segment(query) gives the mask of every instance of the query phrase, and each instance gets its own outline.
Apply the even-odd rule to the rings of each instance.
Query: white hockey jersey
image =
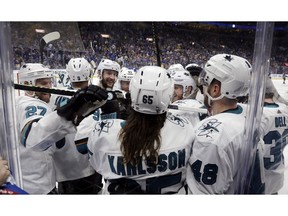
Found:
[[[50,147],[57,141],[64,136],[64,134],[71,130],[75,130],[71,123],[62,118],[55,113],[53,113],[48,104],[40,100],[26,96],[19,96],[16,101],[16,112],[18,124],[18,128],[20,132],[20,159],[23,184],[23,189],[31,194],[48,194],[56,185],[56,180],[54,164],[52,159],[53,151]]]
[[[88,138],[96,123],[98,122],[98,124],[101,120],[108,119],[116,119],[117,117],[117,113],[115,112],[108,114],[104,114],[103,116],[101,108],[98,108],[94,113],[88,116],[80,122],[80,123],[77,128],[77,132],[75,136],[75,141],[78,151],[83,152],[81,151],[86,151]],[[123,98],[126,98],[126,95],[124,91],[116,89],[116,91],[118,91],[123,94]]]
[[[185,111],[181,110],[169,109],[169,113],[170,112],[175,115],[179,115],[187,118],[192,124],[194,126],[198,123],[200,122],[200,113],[191,111]],[[178,100],[172,103],[172,105],[176,105],[180,107],[191,108],[199,108],[199,109],[203,107],[205,105],[200,102],[194,99],[184,99],[182,100]]]
[[[99,109],[97,109],[94,113],[88,116],[80,122],[80,123],[77,128],[77,132],[75,136],[75,142],[77,146],[78,150],[78,151],[82,152],[82,148],[84,152],[87,148],[87,142],[89,135],[95,126],[95,124],[101,120],[101,113],[100,115],[101,110]],[[84,145],[83,147],[80,145]]]
[[[167,114],[167,118],[163,128],[161,130],[161,145],[159,153],[159,163],[154,167],[149,166],[143,160],[140,165],[136,166],[129,164],[123,165],[123,157],[120,148],[120,143],[118,139],[118,135],[121,128],[125,121],[118,119],[109,119],[96,123],[94,128],[89,137],[88,142],[88,149],[90,157],[90,162],[96,171],[101,174],[107,181],[105,185],[104,193],[110,193],[108,186],[115,182],[124,180],[125,182],[134,186],[137,185],[145,193],[154,194],[177,193],[185,194],[184,186],[186,177],[186,164],[191,153],[192,144],[195,136],[192,125],[187,118],[177,117],[171,114]]]
[[[288,109],[286,105],[281,103],[264,103],[262,118],[261,127],[261,133],[264,138],[264,156],[265,178],[265,194],[271,194],[276,193],[283,187],[285,166],[284,163],[284,158],[283,154],[284,148],[287,144],[288,128],[287,126],[288,122]]]
[[[26,148],[20,143],[19,150],[20,159],[23,187],[21,188],[30,194],[48,194],[56,185],[56,175],[52,156],[53,154],[50,148],[45,151],[41,152]]]
[[[59,116],[56,111],[52,111],[48,104],[38,99],[27,96],[20,96],[17,101],[16,109],[18,122],[19,120],[21,135],[21,142],[25,147],[29,148],[33,148],[34,150],[41,151],[45,150],[50,147],[56,142],[60,140],[67,134],[76,132],[76,129],[72,122],[65,119]]]
[[[80,153],[77,149],[74,142],[76,131],[75,133],[67,134],[64,139],[54,145],[55,150],[53,155],[56,172],[56,176],[57,182],[72,180],[83,178],[91,175],[95,173],[95,171],[90,164],[88,160],[88,156],[87,151]],[[67,97],[52,95],[50,101],[49,105],[54,109],[56,108],[57,104],[64,100],[69,100],[69,98]]]
[[[239,170],[241,166],[241,150],[245,144],[244,137],[245,117],[245,113],[242,107],[239,104],[236,109],[230,110],[207,118],[201,121],[195,128],[196,137],[193,145],[192,154],[189,160],[189,165],[187,169],[187,182],[190,194],[234,194],[236,189],[236,181],[240,173]]]

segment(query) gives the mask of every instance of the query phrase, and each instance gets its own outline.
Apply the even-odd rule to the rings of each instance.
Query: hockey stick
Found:
[[[188,112],[194,112],[206,114],[208,113],[207,109],[203,108],[191,107],[185,107],[177,105],[170,104],[168,107],[170,109],[178,110]]]
[[[14,88],[18,90],[33,91],[39,92],[43,92],[47,93],[63,95],[68,96],[72,96],[74,95],[76,91],[74,90],[67,90],[52,88],[47,88],[35,86],[31,86],[18,84],[14,83]]]
[[[160,52],[158,41],[159,42],[157,29],[156,26],[155,22],[152,22],[152,26],[153,34],[155,42],[156,53],[157,61],[157,65],[161,67],[161,63]]]
[[[72,96],[75,94],[77,90],[68,90],[52,88],[46,88],[37,86],[33,86],[18,84],[14,83],[14,88],[18,90],[31,91],[48,93],[53,94],[55,94],[67,96]],[[113,92],[114,91],[108,91],[108,96],[107,100],[122,99],[124,98],[124,96],[119,94],[116,93],[118,93],[117,91]]]
[[[40,39],[40,52],[41,58],[41,62],[42,64],[44,60],[43,57],[43,52],[45,45],[46,45],[51,42],[60,38],[60,33],[56,31],[54,32],[52,32],[47,34]]]
[[[76,91],[74,90],[67,90],[52,88],[47,88],[35,86],[31,86],[19,84],[14,83],[14,88],[18,90],[32,91],[49,93],[54,94],[69,96],[73,96],[74,95]],[[203,108],[191,107],[186,107],[175,105],[169,105],[168,108],[171,109],[184,111],[191,112],[195,112],[207,114],[207,109]],[[124,99],[121,96],[120,97],[120,99]],[[115,95],[118,96],[117,94]]]

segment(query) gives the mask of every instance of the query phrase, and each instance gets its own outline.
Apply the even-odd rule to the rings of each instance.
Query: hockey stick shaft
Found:
[[[20,90],[30,91],[43,92],[47,93],[63,95],[68,96],[72,96],[74,95],[76,91],[72,90],[67,90],[51,88],[47,88],[35,86],[32,86],[17,84],[15,82],[14,87],[15,89]]]
[[[14,86],[15,89],[19,90],[32,91],[49,93],[54,94],[69,96],[73,96],[74,95],[76,91],[72,90],[67,90],[51,88],[47,88],[35,86],[30,86],[26,85],[18,84],[15,83]],[[195,112],[207,114],[207,109],[203,108],[191,107],[184,107],[176,105],[169,105],[168,108],[171,109],[184,111],[191,112]]]
[[[157,29],[155,22],[152,22],[152,26],[153,34],[155,42],[156,53],[157,63],[158,66],[161,66],[161,59],[160,54],[159,41]]]
[[[190,107],[185,107],[176,105],[172,105],[172,104],[167,107],[170,109],[178,110],[188,112],[194,112],[206,114],[209,113],[206,111],[208,110],[204,108]]]

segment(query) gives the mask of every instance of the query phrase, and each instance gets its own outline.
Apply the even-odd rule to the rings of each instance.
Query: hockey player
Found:
[[[240,173],[241,161],[241,151],[245,142],[244,138],[245,118],[245,114],[242,107],[237,102],[237,97],[246,95],[249,87],[250,76],[252,68],[249,62],[245,59],[239,56],[224,54],[219,54],[210,58],[205,65],[201,75],[204,87],[204,102],[210,111],[212,115],[200,122],[195,128],[196,136],[187,170],[187,182],[190,194],[232,194],[237,193],[238,188],[237,181]],[[263,182],[259,175],[260,182],[251,182],[251,190],[249,187],[249,193],[263,193]],[[260,163],[254,163],[256,166]],[[256,186],[254,183],[260,183]],[[256,161],[260,157],[256,157]]]
[[[193,79],[195,83],[194,94],[193,92],[192,98],[197,99],[199,101],[203,102],[203,92],[202,94],[201,89],[199,92],[199,88],[202,88],[201,87],[198,82],[199,76],[202,70],[202,69],[198,64],[194,63],[191,63],[187,65],[186,64],[185,69],[189,72]]]
[[[33,122],[37,122],[45,114],[52,112],[48,104],[51,95],[47,93],[35,92],[30,92],[26,91],[24,96],[18,97],[16,101],[16,111],[21,140],[19,148],[23,186],[23,189],[30,194],[52,194],[57,193],[56,186],[56,176],[53,158],[53,148],[46,147],[41,149],[44,151],[36,151],[30,148],[25,147],[26,143],[24,139],[32,137],[25,134],[29,132],[29,127],[32,127]],[[52,86],[52,82],[53,72],[49,69],[40,64],[34,64],[26,64],[21,67],[19,71],[19,80],[20,84],[31,85],[42,87],[51,88]],[[40,138],[44,133],[40,134],[35,138]]]
[[[286,82],[286,74],[285,71],[282,75],[283,80],[283,84],[287,83]]]
[[[104,117],[105,118],[115,118],[117,112],[118,117],[121,118],[126,118],[128,114],[126,113],[128,112],[127,107],[129,108],[129,95],[126,101],[126,93],[117,87],[115,84],[118,78],[120,71],[120,65],[116,62],[109,59],[102,59],[99,64],[96,70],[97,74],[98,72],[99,79],[95,84],[109,91],[114,91],[114,94],[115,93],[113,98],[118,98],[118,100],[109,100],[101,109],[101,116],[96,117],[94,117],[99,119]]]
[[[58,192],[61,194],[96,194],[103,188],[102,182],[102,178],[100,174],[96,173],[89,163],[88,158],[88,154],[83,154],[77,151],[74,141],[75,137],[75,132],[66,136],[63,145],[57,146],[54,155],[54,160],[56,171],[56,176],[58,183]],[[92,73],[92,69],[89,62],[84,58],[71,58],[68,63],[66,69],[69,78],[73,89],[77,90],[83,88],[87,87],[91,77]],[[60,96],[56,98],[53,103],[56,108],[57,103],[62,103],[69,98]]]
[[[118,81],[118,88],[126,93],[129,92],[129,85],[131,80],[135,74],[136,73],[132,70],[125,67],[122,67],[119,74]]]
[[[195,83],[193,79],[190,75],[188,71],[184,69],[176,71],[172,77],[174,81],[174,92],[172,102],[175,102],[176,100],[187,99],[191,99],[194,92],[195,87],[196,87]]]
[[[263,111],[262,117],[261,128],[261,133],[264,137],[264,156],[265,178],[265,194],[277,194],[279,190],[283,187],[284,179],[284,174],[285,168],[283,151],[285,146],[287,145],[287,140],[288,130],[287,126],[288,122],[288,109],[286,105],[280,102],[276,102],[273,100],[275,88],[271,79],[267,79]]]
[[[77,133],[76,133],[74,141],[78,151],[82,154],[87,154],[87,147],[88,137],[90,133],[93,129],[95,124],[102,119],[113,118],[120,118],[124,115],[116,114],[120,112],[120,104],[116,98],[107,103],[102,109],[98,109],[96,112],[89,116],[81,122],[77,129]],[[97,77],[98,79],[91,81],[96,85],[98,85],[105,89],[110,90],[115,90],[120,93],[123,98],[125,97],[123,92],[118,91],[119,89],[115,86],[120,69],[120,65],[116,62],[108,59],[102,59],[96,69]],[[76,81],[81,78],[76,76],[78,73],[73,72],[74,65],[71,65],[70,69],[66,70],[72,75],[71,78],[72,86],[79,85],[86,85],[86,82],[79,82],[78,85]],[[96,175],[99,177],[97,181],[98,188],[102,188],[102,176],[96,172]],[[89,76],[87,71],[86,76],[81,77],[85,80]],[[125,113],[125,118],[127,115]]]
[[[63,145],[63,139],[67,134],[76,132],[76,127],[83,119],[100,106],[106,102],[108,92],[96,86],[90,86],[80,90],[69,100],[60,104],[56,111],[52,111],[48,104],[50,99],[50,94],[38,92],[26,92],[25,95],[18,97],[16,103],[16,112],[20,135],[20,155],[23,185],[24,190],[31,194],[42,194],[55,193],[56,182],[54,165],[52,156],[54,152],[53,145]],[[22,66],[19,72],[19,78],[20,84],[25,84],[42,87],[51,87],[53,83],[51,79],[53,75],[52,71],[41,64],[33,63],[29,63]]]
[[[194,91],[194,90],[196,86],[194,81],[187,70],[183,69],[175,72],[174,76],[172,76],[172,77],[174,81],[174,92],[172,101],[172,105],[176,105],[179,107],[186,107],[188,110],[190,106],[192,108],[200,108],[204,107],[204,104],[192,98]],[[171,112],[175,115],[180,115],[184,116],[190,120],[193,126],[195,126],[200,120],[200,114],[197,112],[187,111],[175,110],[171,109],[169,111]]]
[[[109,59],[102,59],[99,64],[96,70],[96,73],[98,73],[99,80],[97,80],[92,84],[94,84],[103,88],[107,90],[115,90],[115,87],[117,87],[113,85],[116,83],[120,70],[120,65],[116,62]]]
[[[75,143],[77,147],[78,151],[83,152],[82,151],[86,152],[87,148],[88,135],[93,128],[95,124],[103,119],[116,119],[114,118],[126,119],[130,111],[130,98],[126,98],[125,92],[115,87],[115,83],[117,79],[118,75],[120,71],[120,66],[117,62],[107,59],[102,59],[97,67],[96,72],[98,73],[99,79],[97,82],[94,81],[95,84],[100,86],[106,90],[114,91],[113,95],[109,94],[114,100],[108,100],[106,104],[99,109],[92,115],[91,115],[80,124],[77,131],[75,138]]]
[[[166,194],[185,193],[184,187],[186,175],[186,165],[192,146],[195,135],[191,124],[187,119],[171,115],[167,115],[168,106],[171,101],[173,92],[174,85],[173,81],[165,69],[157,66],[145,66],[140,69],[131,80],[130,86],[132,105],[133,110],[126,121],[118,119],[111,119],[103,120],[97,124],[95,126],[89,137],[88,146],[90,158],[90,162],[97,172],[101,173],[106,181],[104,193],[113,194]]]

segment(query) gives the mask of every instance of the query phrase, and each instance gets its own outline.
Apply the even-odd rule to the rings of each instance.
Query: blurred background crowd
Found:
[[[46,46],[44,50],[44,64],[54,69],[61,69],[65,67],[70,58],[82,56],[91,61],[98,63],[102,58],[106,58],[117,61],[121,65],[135,70],[144,65],[157,65],[157,58],[155,41],[158,40],[159,53],[162,66],[167,69],[170,65],[178,63],[186,65],[192,62],[202,65],[206,61],[212,56],[218,53],[229,53],[241,56],[252,62],[256,27],[256,23],[235,23],[231,22],[227,23],[203,22],[12,22],[11,26],[14,66],[15,70],[19,69],[23,63],[32,62],[40,62],[39,41],[46,34],[53,31],[59,31],[61,38]],[[272,52],[270,61],[271,73],[278,74],[284,73],[288,68],[288,59],[287,55],[288,43],[287,35],[288,31],[288,23],[275,23],[275,28],[273,38]]]

